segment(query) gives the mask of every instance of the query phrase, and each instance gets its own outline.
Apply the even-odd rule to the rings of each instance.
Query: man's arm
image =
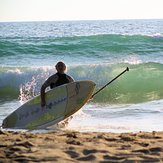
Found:
[[[57,77],[55,74],[51,76],[45,81],[46,82],[42,85],[41,89],[40,93],[41,91],[41,105],[43,108],[46,104],[45,95],[45,91],[47,87],[49,87],[51,82],[54,82],[55,83],[57,79]]]
[[[41,105],[43,108],[46,104],[45,97],[45,91],[46,87],[43,85],[42,84],[41,91]]]
[[[46,104],[45,95],[45,91],[48,86],[50,86],[50,83],[51,77],[49,77],[42,86],[41,89],[40,93],[41,91],[41,105],[43,108]]]

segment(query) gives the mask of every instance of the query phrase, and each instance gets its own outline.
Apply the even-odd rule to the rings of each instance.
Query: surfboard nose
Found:
[[[4,119],[2,123],[2,128],[6,128],[6,119]]]
[[[13,128],[14,127],[16,123],[18,118],[15,112],[12,113],[7,117],[3,120],[2,125],[3,128]]]

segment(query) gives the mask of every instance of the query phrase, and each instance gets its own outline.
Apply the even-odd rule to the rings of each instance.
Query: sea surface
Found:
[[[96,84],[96,91],[128,67],[131,69],[98,94],[79,111],[73,117],[70,121],[66,129],[81,131],[118,132],[159,131],[163,131],[163,20],[109,20],[107,21],[73,21],[39,22],[24,22],[0,23],[0,126],[4,118],[28,100],[40,93],[40,87],[48,77],[56,72],[54,67],[57,62],[61,60],[65,62],[68,68],[66,72],[76,80],[93,80]]]

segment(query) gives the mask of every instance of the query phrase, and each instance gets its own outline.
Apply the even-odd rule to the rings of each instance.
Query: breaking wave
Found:
[[[67,73],[71,75],[76,80],[93,80],[96,84],[96,91],[112,79],[117,75],[123,71],[127,66],[131,69],[114,82],[94,97],[94,102],[101,103],[136,103],[155,100],[162,99],[163,97],[163,88],[162,84],[163,78],[163,64],[159,63],[150,62],[148,63],[130,64],[126,63],[110,64],[102,64],[86,65],[70,66]],[[55,72],[54,67],[40,67],[39,68],[33,67],[4,67],[0,68],[0,98],[19,99],[23,101],[27,100],[40,93],[40,88],[44,81],[51,75]]]

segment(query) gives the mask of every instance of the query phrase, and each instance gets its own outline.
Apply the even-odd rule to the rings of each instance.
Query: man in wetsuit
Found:
[[[52,89],[58,86],[68,83],[73,82],[74,80],[73,78],[66,74],[65,75],[66,65],[62,62],[61,61],[57,63],[55,67],[56,67],[57,73],[49,77],[42,86],[41,89],[41,105],[43,108],[46,104],[45,97],[45,92],[46,88],[50,86],[51,90]]]

